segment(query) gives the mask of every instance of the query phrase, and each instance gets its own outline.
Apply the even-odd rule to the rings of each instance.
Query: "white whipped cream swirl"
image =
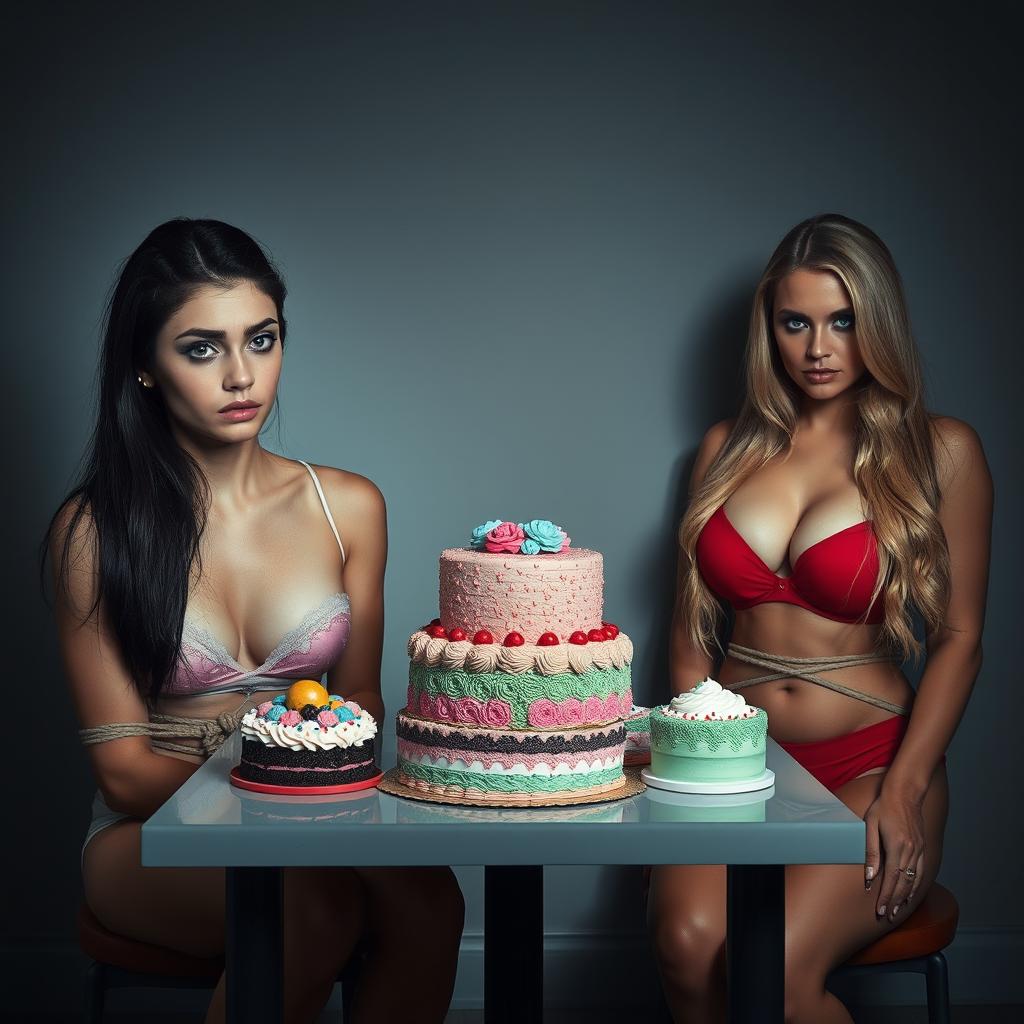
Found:
[[[758,712],[757,708],[747,705],[741,695],[725,689],[716,681],[708,677],[695,685],[692,689],[673,698],[670,703],[664,710],[665,714],[693,721],[727,721],[754,717]]]
[[[364,710],[355,718],[324,729],[315,721],[304,721],[297,726],[284,726],[277,722],[258,717],[257,709],[251,708],[243,717],[240,728],[243,736],[261,741],[267,746],[277,746],[295,750],[306,749],[310,750],[354,747],[376,735],[377,725],[372,716]]]

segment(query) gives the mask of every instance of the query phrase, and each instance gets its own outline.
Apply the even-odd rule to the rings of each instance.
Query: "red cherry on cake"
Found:
[[[603,629],[591,629],[588,634],[588,640],[594,642],[604,642],[607,638]]]
[[[448,634],[448,639],[454,642],[463,641],[467,640],[465,631],[458,627],[453,627]]]
[[[544,632],[539,638],[537,642],[537,646],[555,646],[559,644],[559,639],[557,635],[551,632]]]
[[[569,643],[577,645],[585,645],[588,641],[588,635],[582,631],[578,630],[572,633],[569,638]]]
[[[433,638],[447,639],[447,633],[443,626],[439,624],[431,624],[426,631],[429,636]]]
[[[507,647],[516,647],[524,645],[525,641],[522,635],[513,631],[508,634],[503,641],[503,645]]]
[[[602,626],[608,639],[615,639],[618,635],[620,631],[618,626],[609,622],[602,622]]]
[[[473,641],[474,644],[494,644],[494,639],[491,633],[485,629],[481,629],[474,634]]]

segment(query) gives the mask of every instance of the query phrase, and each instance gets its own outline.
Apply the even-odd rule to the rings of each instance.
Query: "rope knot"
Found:
[[[200,739],[205,753],[209,756],[216,752],[227,738],[238,726],[240,720],[233,712],[223,712],[215,718],[204,722]]]

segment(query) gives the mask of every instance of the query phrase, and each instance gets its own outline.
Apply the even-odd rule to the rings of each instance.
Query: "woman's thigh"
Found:
[[[143,867],[141,863],[141,822],[127,819],[104,829],[90,840],[83,855],[83,878],[86,902],[100,923],[114,933],[197,956],[218,956],[224,951],[224,870],[220,868],[187,868]]]
[[[114,933],[197,956],[219,956],[225,947],[225,874],[222,868],[154,868],[141,865],[141,822],[129,819],[102,830],[87,845],[83,859],[83,877],[86,901],[98,920]],[[363,887],[352,868],[285,868],[283,890],[283,924],[286,943],[330,942],[340,955],[348,952],[365,924]]]
[[[893,922],[886,916],[879,918],[875,914],[883,873],[904,865],[886,864],[883,857],[880,874],[869,892],[864,889],[864,867],[862,863],[851,865],[797,865],[786,868],[786,934],[787,962],[793,975],[803,972],[819,979],[864,947],[900,925],[917,907],[934,881],[941,862],[944,832],[948,808],[948,783],[944,764],[940,764],[934,774],[922,804],[925,839],[925,852],[919,888],[913,902],[904,905]],[[855,779],[841,787],[835,794],[862,819],[878,795],[885,778],[885,773]]]

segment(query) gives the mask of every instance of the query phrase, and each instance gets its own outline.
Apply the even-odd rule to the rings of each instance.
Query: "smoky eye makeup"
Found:
[[[197,340],[180,348],[179,352],[193,362],[207,362],[212,361],[216,354],[216,349],[211,341]],[[272,351],[277,341],[277,335],[272,332],[263,332],[249,339],[249,346],[259,343],[252,349],[255,353],[262,354]]]
[[[779,324],[789,333],[795,333],[809,326],[809,321],[804,315],[788,310],[782,310],[777,318]],[[841,310],[831,315],[830,322],[840,331],[849,331],[853,329],[855,321],[852,311],[846,310]]]

